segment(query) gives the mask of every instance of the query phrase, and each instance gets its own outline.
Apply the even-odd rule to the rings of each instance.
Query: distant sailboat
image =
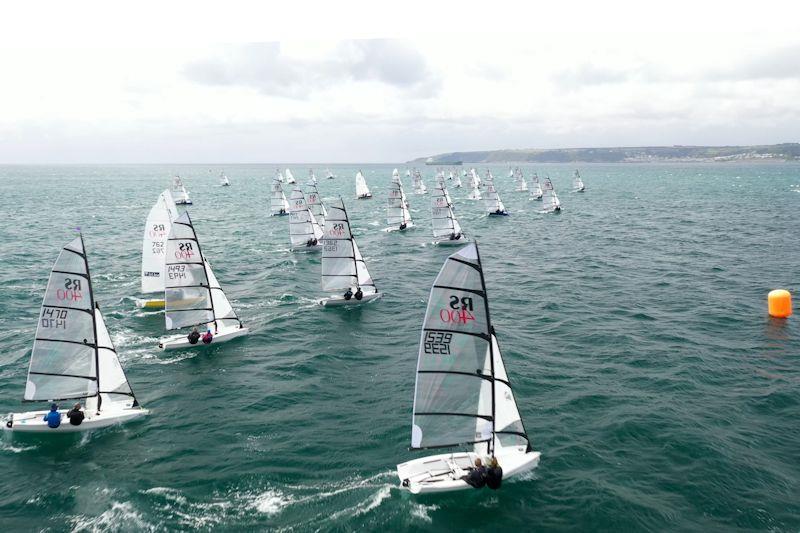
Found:
[[[173,179],[171,191],[174,201],[177,205],[191,205],[192,201],[190,200],[189,195],[180,177],[176,175]]]
[[[372,198],[372,194],[369,189],[367,185],[366,181],[360,169],[357,173],[355,180],[356,184],[356,195],[357,199],[367,199]]]
[[[467,199],[474,200],[481,200],[482,198],[481,194],[479,190],[480,180],[474,168],[471,168],[469,176],[469,184],[470,192]]]
[[[155,204],[151,209],[146,220],[142,244],[141,289],[142,294],[156,294],[156,298],[142,299],[137,299],[135,303],[137,307],[151,309],[164,309],[164,303],[166,241],[170,231],[172,223],[179,215],[177,208],[168,189],[160,194]]]
[[[248,330],[242,324],[221,287],[202,251],[188,212],[184,212],[173,224],[167,244],[167,275],[165,291],[165,321],[167,330],[198,327],[211,332],[213,337],[210,343],[196,341],[193,345],[185,333],[162,338],[159,342],[159,348],[169,350],[219,344],[247,334]]]
[[[431,201],[433,234],[436,244],[444,245],[463,244],[468,240],[461,227],[453,211],[453,207],[448,195],[445,187],[441,186],[437,186],[432,193]]]
[[[528,192],[528,185],[520,168],[516,168],[514,172],[514,177],[516,185],[516,192]]]
[[[535,172],[531,180],[531,184],[530,191],[531,199],[536,200],[542,200],[543,192],[539,182],[538,176]]]
[[[139,405],[122,368],[99,307],[96,302],[83,239],[81,234],[62,249],[52,269],[43,300],[32,350],[24,398],[25,402],[65,402],[84,401],[84,420],[78,425],[73,425],[65,418],[66,410],[60,410],[61,424],[52,429],[43,418],[50,410],[43,410],[9,414],[3,427],[7,432],[46,433],[58,433],[87,431],[129,421],[147,415],[148,411]]]
[[[308,184],[307,189],[308,193],[306,197],[306,201],[308,206],[318,223],[320,227],[324,229],[325,221],[327,216],[327,212],[319,194],[316,184]]]
[[[303,249],[306,250],[319,250],[321,245],[320,241],[323,235],[323,230],[307,204],[302,190],[295,188],[291,195],[289,224],[291,245],[293,250]]]
[[[422,195],[427,193],[427,188],[424,183],[420,171],[415,170],[413,174],[413,186],[415,194]]]
[[[271,216],[283,216],[288,214],[289,210],[289,206],[283,191],[281,181],[276,177],[273,181],[271,189],[270,206],[270,210]]]
[[[220,174],[220,185],[223,186],[230,186],[230,181],[228,177],[223,173]]]
[[[419,348],[412,418],[411,449],[459,448],[463,450],[428,456],[399,464],[396,470],[402,488],[414,494],[454,491],[471,488],[463,479],[474,466],[476,459],[496,459],[502,470],[504,480],[532,469],[538,464],[541,453],[533,450],[519,412],[490,317],[487,293],[478,246],[473,242],[447,258],[434,283],[429,298]]]
[[[394,174],[388,191],[387,212],[387,223],[390,225],[384,231],[388,232],[405,230],[414,226],[408,208],[408,202],[398,173]]]
[[[353,237],[344,203],[340,200],[339,205],[329,205],[328,217],[323,238],[323,247],[321,285],[323,290],[330,293],[336,291],[345,291],[344,294],[337,294],[322,299],[318,302],[324,306],[356,305],[379,299],[383,296],[377,289],[369,273],[365,262]]]
[[[290,169],[287,168],[285,171],[285,179],[287,184],[294,184],[297,182],[296,181]]]
[[[495,188],[493,181],[489,181],[487,185],[487,191],[485,201],[485,205],[489,216],[508,216],[508,213],[504,205],[501,200],[499,195]]]
[[[552,212],[559,212],[561,209],[561,205],[549,177],[544,179],[543,186],[543,195],[542,199],[543,203],[543,211],[547,213]]]
[[[463,186],[462,183],[461,178],[457,172],[456,172],[453,178],[453,187],[456,188],[460,188]]]
[[[334,176],[332,172],[328,169],[326,172],[326,175],[327,179],[334,179]]]
[[[307,184],[316,186],[318,182],[313,170],[314,169],[309,169],[309,178]]]
[[[585,192],[585,186],[582,180],[578,170],[575,170],[574,174],[573,183],[573,187],[576,192]]]

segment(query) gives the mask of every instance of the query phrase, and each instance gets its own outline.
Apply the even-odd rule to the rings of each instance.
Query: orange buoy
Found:
[[[792,313],[791,294],[786,290],[780,289],[770,291],[768,295],[768,311],[770,316],[778,318],[788,318]]]

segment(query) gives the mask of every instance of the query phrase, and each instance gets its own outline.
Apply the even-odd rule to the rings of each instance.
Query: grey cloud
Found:
[[[437,93],[440,85],[439,78],[430,71],[424,58],[417,50],[401,41],[389,40],[360,40],[345,42],[339,45],[331,56],[316,60],[297,60],[283,56],[279,43],[261,43],[226,48],[226,54],[197,61],[186,66],[184,73],[189,80],[206,85],[252,87],[266,94],[300,99],[308,97],[313,90],[332,84],[351,80],[362,81],[377,81],[407,91],[410,97],[425,98]]]

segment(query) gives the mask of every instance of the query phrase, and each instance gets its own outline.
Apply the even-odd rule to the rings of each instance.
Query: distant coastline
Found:
[[[782,143],[784,144],[739,146],[693,146],[629,147],[581,148],[498,150],[444,153],[428,157],[422,157],[408,162],[412,164],[443,165],[464,164],[501,163],[522,163],[526,162],[547,163],[590,162],[610,163],[625,162],[639,163],[648,162],[718,162],[741,161],[793,161],[800,160],[800,143]]]

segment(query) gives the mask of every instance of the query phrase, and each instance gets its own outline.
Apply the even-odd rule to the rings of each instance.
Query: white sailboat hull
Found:
[[[189,199],[177,199],[179,200],[175,200],[175,204],[178,205],[192,205],[193,202]]]
[[[372,194],[370,193],[366,193],[368,194],[359,195],[358,194],[357,199],[370,199],[372,198]]]
[[[289,246],[292,251],[300,252],[304,251],[311,252],[319,252],[322,248],[321,243],[317,242],[319,243],[312,245],[305,244],[295,245]]]
[[[461,234],[461,237],[457,239],[452,239],[446,238],[434,241],[434,244],[442,246],[461,246],[468,243],[469,239],[465,236]]]
[[[81,424],[77,426],[72,425],[66,416],[67,410],[59,410],[62,415],[62,422],[58,428],[50,428],[43,418],[50,410],[36,411],[10,414],[3,425],[3,430],[12,433],[71,433],[92,430],[130,421],[147,415],[149,410],[138,407],[126,409],[112,409],[108,411],[102,411],[98,414],[85,411],[85,418]]]
[[[368,303],[380,299],[384,293],[378,292],[373,293],[365,293],[360,301],[353,296],[350,300],[345,300],[343,295],[339,295],[333,296],[319,300],[319,304],[325,307],[346,306],[353,306]]]
[[[401,229],[399,226],[394,226],[388,227],[383,229],[383,231],[388,233],[398,231],[404,231],[408,229],[414,228],[415,226],[413,222],[406,222],[406,227]]]
[[[248,327],[230,326],[221,329],[214,335],[212,341],[208,344],[204,344],[201,339],[195,344],[191,344],[188,339],[187,335],[176,335],[162,338],[159,342],[159,348],[166,351],[189,348],[212,346],[220,344],[248,334],[249,332]]]
[[[479,455],[472,452],[458,452],[431,456],[418,459],[397,465],[397,474],[401,483],[400,488],[408,491],[413,494],[420,494],[437,493],[468,489],[473,488],[461,479],[474,464]],[[523,453],[514,452],[496,456],[503,471],[503,480],[535,468],[538,464],[541,453],[534,451]]]

